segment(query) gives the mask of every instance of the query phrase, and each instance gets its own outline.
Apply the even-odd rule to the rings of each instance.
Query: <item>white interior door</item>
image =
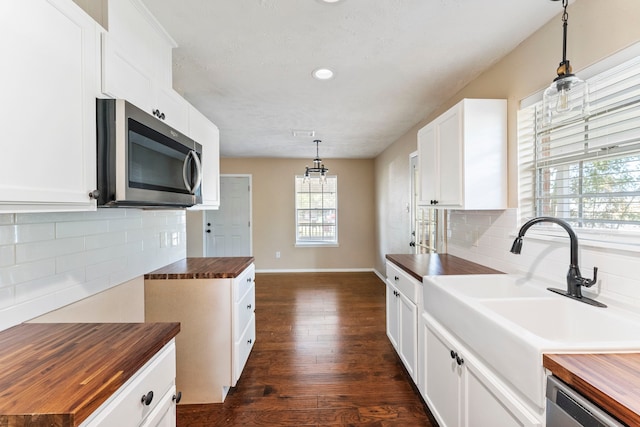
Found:
[[[252,256],[251,229],[251,175],[220,175],[220,206],[219,210],[206,211],[205,217],[206,249],[206,257]]]

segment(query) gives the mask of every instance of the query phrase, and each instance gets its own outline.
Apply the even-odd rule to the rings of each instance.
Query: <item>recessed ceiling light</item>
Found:
[[[320,0],[321,2],[328,3],[337,3],[342,0]]]
[[[312,72],[312,76],[317,79],[320,80],[328,80],[334,77],[334,72],[331,70],[327,68],[318,68]]]

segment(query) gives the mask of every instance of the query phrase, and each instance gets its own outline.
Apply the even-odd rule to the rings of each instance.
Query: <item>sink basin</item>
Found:
[[[557,298],[553,298],[504,300],[496,299],[483,300],[482,305],[494,313],[513,323],[517,327],[522,328],[534,335],[551,342],[557,342],[556,347],[571,343],[582,343],[586,346],[597,346],[601,348],[609,343],[622,343],[640,334],[640,325],[635,321],[618,316],[600,308],[587,306],[567,298]]]
[[[544,387],[545,372],[541,362],[544,353],[640,351],[640,319],[622,310],[611,307],[605,308],[594,307],[547,291],[546,287],[563,287],[562,284],[532,280],[520,275],[467,275],[463,276],[424,276],[423,281],[424,310],[434,319],[455,335],[479,358],[498,375],[542,410],[545,404]]]

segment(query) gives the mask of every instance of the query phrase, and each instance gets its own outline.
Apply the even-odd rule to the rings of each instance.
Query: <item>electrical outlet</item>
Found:
[[[276,251],[275,254],[276,259],[278,259],[282,256],[281,255],[280,251]]]

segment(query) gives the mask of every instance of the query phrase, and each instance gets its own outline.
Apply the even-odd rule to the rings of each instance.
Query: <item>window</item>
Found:
[[[313,177],[305,180],[303,176],[295,176],[296,245],[337,245],[338,241],[337,224],[337,176],[327,176],[324,182],[319,178]]]
[[[544,125],[542,114],[542,103],[538,102],[518,111],[518,125],[520,205],[523,216],[553,216],[565,219],[578,229],[640,231],[640,56],[588,79],[590,90],[590,114],[585,118],[575,118],[558,124]]]

